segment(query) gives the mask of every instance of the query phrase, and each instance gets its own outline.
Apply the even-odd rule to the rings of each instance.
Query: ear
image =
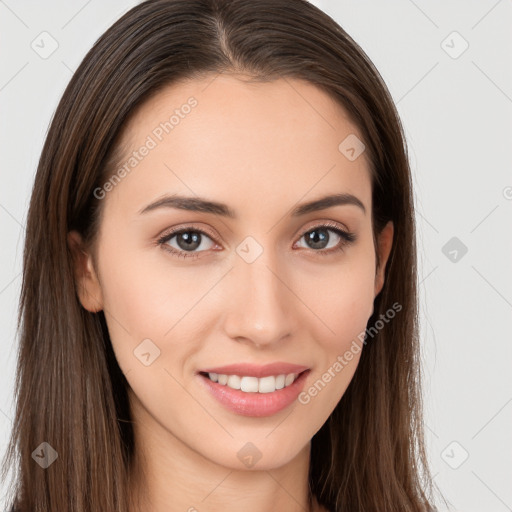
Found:
[[[70,231],[67,236],[67,242],[73,258],[74,274],[77,293],[82,306],[87,310],[91,312],[97,312],[103,309],[103,299],[100,285],[93,263],[92,255],[86,251],[81,235],[76,231]]]
[[[380,261],[376,270],[375,283],[375,297],[380,293],[384,285],[385,277],[385,270],[391,249],[393,241],[394,226],[392,221],[389,221],[378,236],[377,244]]]

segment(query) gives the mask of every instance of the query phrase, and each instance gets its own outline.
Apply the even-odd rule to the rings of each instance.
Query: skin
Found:
[[[393,240],[393,224],[386,225],[377,242],[382,265],[377,269],[372,234],[371,181],[366,153],[351,162],[337,148],[350,133],[362,137],[344,109],[311,83],[294,79],[248,84],[245,77],[224,73],[168,86],[138,109],[123,133],[122,144],[128,158],[169,114],[194,95],[199,104],[103,199],[100,230],[94,247],[85,247],[78,232],[69,232],[68,241],[76,256],[76,273],[80,302],[89,311],[104,310],[116,358],[128,381],[136,439],[138,468],[147,472],[145,511],[215,511],[308,510],[307,494],[310,441],[329,416],[349,385],[360,358],[360,352],[307,404],[297,403],[270,417],[255,418],[238,415],[224,408],[202,388],[195,372],[202,368],[240,362],[264,363],[282,361],[307,365],[311,370],[304,388],[308,389],[365,330],[376,297],[384,283],[384,272]],[[163,195],[177,193],[226,203],[238,215],[236,220],[210,214],[161,207],[141,216],[140,210]],[[194,258],[178,258],[155,241],[172,227],[208,230]],[[340,205],[294,218],[289,213],[294,206],[334,193],[353,193],[365,205],[366,213],[354,205]],[[358,237],[339,251],[328,251],[344,242],[331,230],[327,249],[311,248],[303,234],[320,225],[327,220]],[[248,235],[254,238],[264,251],[253,263],[247,263],[235,250]],[[152,339],[161,355],[146,367],[133,353],[144,339]],[[249,469],[236,455],[250,441],[261,453],[261,459]],[[184,252],[175,236],[167,245]],[[141,495],[136,484],[133,496]],[[312,510],[322,510],[315,501]]]

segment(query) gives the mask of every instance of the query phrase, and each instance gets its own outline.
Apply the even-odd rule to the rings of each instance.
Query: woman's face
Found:
[[[95,191],[104,208],[96,248],[96,266],[85,258],[80,301],[90,311],[104,310],[115,355],[128,381],[134,419],[141,429],[156,434],[161,443],[176,442],[215,463],[232,468],[273,468],[286,463],[302,451],[327,419],[349,385],[360,358],[361,338],[373,309],[373,300],[382,287],[384,266],[392,244],[392,224],[384,230],[379,243],[383,265],[377,270],[371,220],[372,209],[370,173],[360,134],[341,107],[313,85],[290,78],[267,83],[248,83],[233,75],[221,74],[176,84],[160,92],[135,113],[122,137],[122,154],[114,178]],[[329,195],[345,195],[348,201],[308,207],[304,206]],[[216,384],[202,372],[220,368]]]

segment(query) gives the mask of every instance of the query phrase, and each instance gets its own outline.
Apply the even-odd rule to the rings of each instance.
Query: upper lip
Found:
[[[250,376],[260,378],[270,376],[275,376],[283,374],[300,373],[309,369],[307,366],[300,365],[282,362],[275,362],[264,365],[259,365],[248,363],[237,363],[219,367],[213,367],[202,369],[199,372],[209,373],[213,373],[229,375]]]

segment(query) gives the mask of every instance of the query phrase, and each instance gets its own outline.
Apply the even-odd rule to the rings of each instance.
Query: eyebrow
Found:
[[[191,197],[176,195],[171,196],[165,196],[149,204],[139,211],[141,215],[160,208],[173,208],[183,210],[208,213],[229,218],[236,219],[237,215],[228,205],[198,197]],[[301,216],[309,213],[326,209],[334,206],[343,205],[353,205],[359,207],[366,215],[366,209],[363,203],[355,195],[345,193],[329,195],[300,205],[293,209],[291,215],[295,217]]]

